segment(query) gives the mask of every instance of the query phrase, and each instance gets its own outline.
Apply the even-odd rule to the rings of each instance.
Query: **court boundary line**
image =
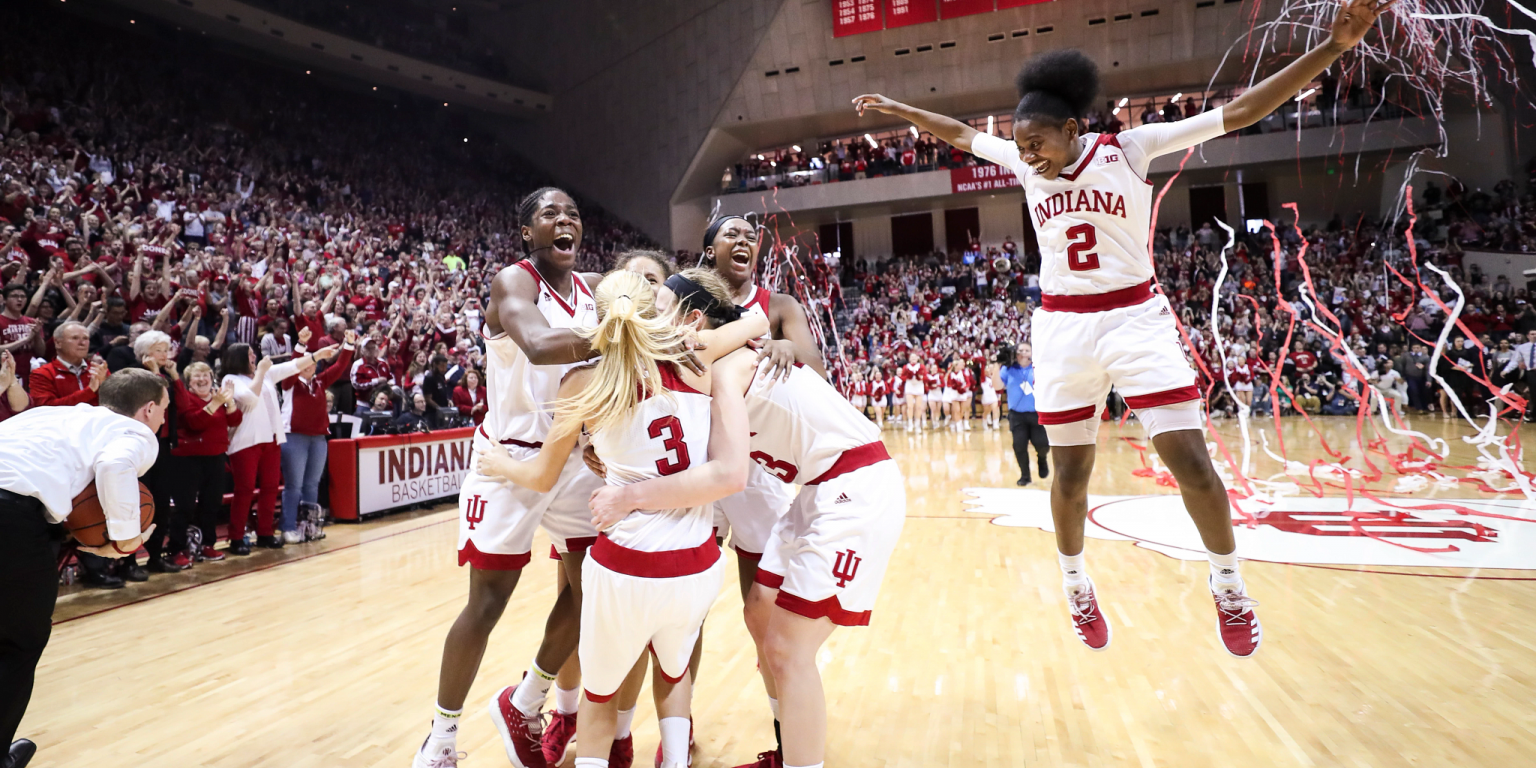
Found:
[[[457,520],[453,517],[419,526],[340,546],[322,551],[263,565],[249,570],[220,576],[209,580],[187,585],[183,587],[110,606],[51,623],[53,627],[127,607],[137,605],[161,598],[182,593],[201,587],[249,575],[260,573],[278,567],[303,562],[310,559],[348,550],[372,543],[423,530]]]

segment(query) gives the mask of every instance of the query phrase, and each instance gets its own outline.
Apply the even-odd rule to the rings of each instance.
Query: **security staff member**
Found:
[[[157,432],[164,420],[169,398],[163,378],[146,370],[126,369],[110,375],[97,391],[100,406],[38,407],[0,423],[0,585],[0,706],[0,744],[9,744],[8,754],[0,759],[0,768],[23,768],[37,749],[26,738],[12,742],[31,696],[35,670],[51,632],[51,617],[58,591],[57,560],[63,522],[72,510],[72,500],[94,481],[105,516],[109,541],[106,546],[80,549],[104,557],[131,557],[154,529],[140,530],[138,478],[152,466],[158,453]]]
[[[1016,484],[1021,487],[1027,486],[1032,482],[1028,452],[1029,445],[1033,444],[1037,455],[1039,477],[1043,479],[1049,476],[1048,456],[1049,444],[1044,427],[1039,422],[1034,397],[1035,371],[1032,364],[1032,345],[1022,342],[1016,349],[1014,363],[1001,368],[994,377],[994,387],[1006,390],[1009,413],[1009,420],[1014,452],[1021,474]]]

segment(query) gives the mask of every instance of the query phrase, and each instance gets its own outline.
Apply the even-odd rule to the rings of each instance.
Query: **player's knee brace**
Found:
[[[1136,410],[1136,415],[1143,425],[1149,440],[1166,432],[1182,430],[1202,430],[1202,426],[1198,399],[1187,402]]]

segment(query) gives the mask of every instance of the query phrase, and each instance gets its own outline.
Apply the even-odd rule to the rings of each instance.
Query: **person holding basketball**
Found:
[[[1145,125],[1117,134],[1088,133],[1085,118],[1098,93],[1098,66],[1079,50],[1056,50],[1033,58],[1018,74],[1012,141],[976,131],[964,123],[869,93],[852,99],[859,115],[869,109],[901,117],[955,147],[1012,170],[1021,182],[1042,250],[1042,305],[1032,319],[1032,341],[1040,357],[1035,384],[1037,406],[1058,466],[1051,501],[1066,596],[1075,633],[1092,650],[1104,650],[1111,640],[1110,624],[1099,606],[1083,560],[1088,481],[1093,469],[1099,410],[1112,387],[1125,397],[1177,481],[1188,512],[1199,530],[1211,564],[1209,585],[1218,613],[1218,636],[1229,654],[1252,657],[1262,641],[1261,627],[1239,572],[1227,494],[1204,446],[1195,372],[1185,357],[1168,299],[1152,291],[1153,268],[1148,247],[1153,211],[1153,189],[1146,177],[1153,158],[1179,152],[1254,124],[1293,98],[1364,37],[1395,0],[1349,0],[1342,2],[1327,40],[1225,105],[1175,123]]]
[[[9,744],[8,754],[0,758],[0,768],[24,768],[37,750],[31,740],[13,740],[31,696],[35,671],[51,632],[51,618],[58,591],[57,556],[63,536],[59,526],[72,513],[73,499],[95,482],[109,540],[100,547],[79,547],[82,551],[110,558],[131,557],[153,533],[153,524],[141,531],[139,478],[150,469],[159,453],[158,434],[170,399],[163,378],[144,369],[125,369],[109,376],[97,391],[100,406],[87,405],[32,409],[0,423],[0,584],[6,585],[0,591],[0,744]]]

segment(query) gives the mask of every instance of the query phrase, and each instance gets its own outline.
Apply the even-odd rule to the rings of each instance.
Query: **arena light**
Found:
[[[987,121],[987,133],[990,135],[995,135],[995,116],[989,115]]]
[[[1185,95],[1181,92],[1174,96],[1171,100],[1171,102],[1177,102]]]
[[[872,149],[878,149],[879,145],[868,132],[862,137],[866,140]]]
[[[920,136],[918,128],[915,126],[909,126],[909,129],[912,134],[914,138],[918,138]]]
[[[801,146],[797,144],[792,146],[792,151],[798,153],[802,151]]]
[[[760,161],[762,161],[765,159],[763,154],[758,154],[756,159]]]
[[[1128,97],[1123,97],[1118,104],[1117,107],[1123,108],[1123,107],[1127,106],[1129,100]]]
[[[1116,116],[1121,111],[1121,107],[1116,106],[1112,111],[1112,116]]]
[[[1318,89],[1314,88],[1306,91],[1302,93],[1297,97],[1295,101],[1299,103],[1306,99],[1308,97],[1315,93]]]
[[[470,140],[467,137],[463,139],[463,142],[466,143]]]

